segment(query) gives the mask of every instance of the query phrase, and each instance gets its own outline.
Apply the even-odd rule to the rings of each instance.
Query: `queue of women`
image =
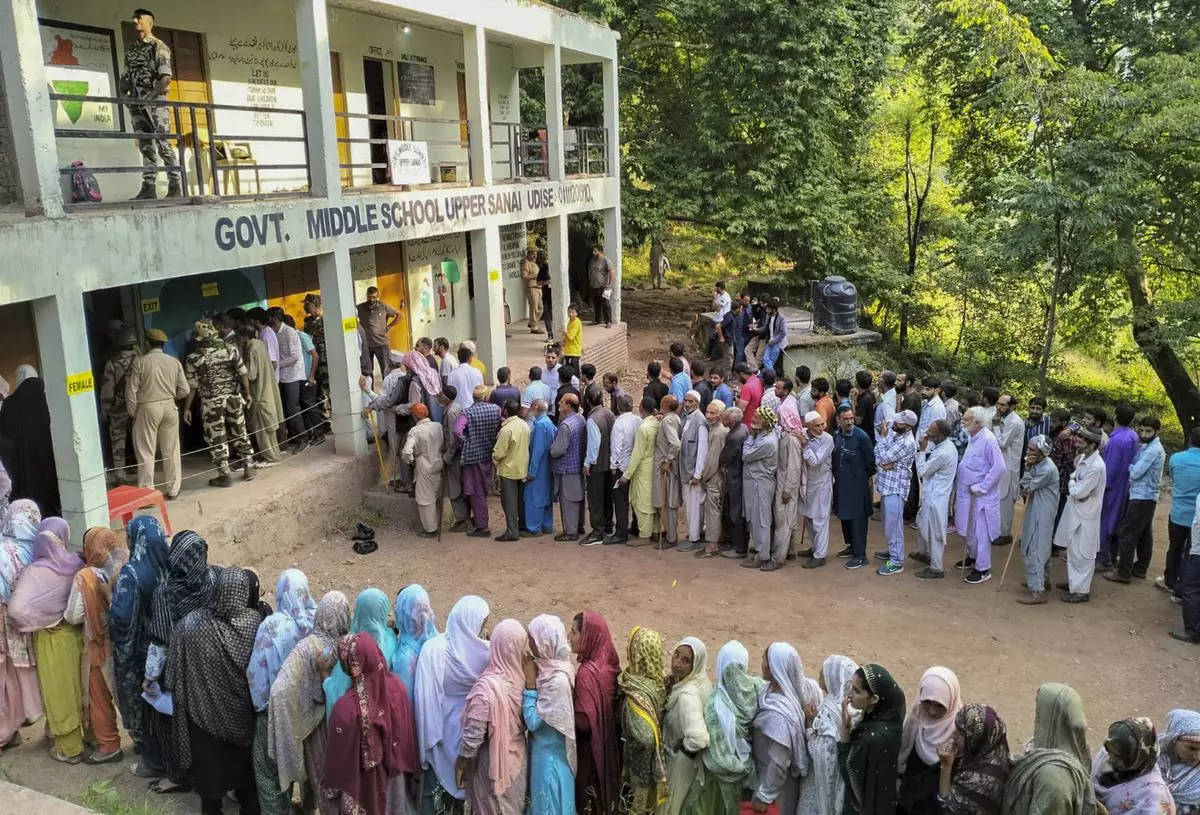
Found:
[[[746,809],[783,815],[1067,813],[1200,813],[1200,712],[1173,710],[1160,736],[1148,719],[1113,722],[1101,750],[1090,752],[1082,700],[1069,686],[1048,683],[1037,690],[1033,740],[1014,751],[1000,715],[986,704],[967,703],[954,672],[937,666],[923,674],[910,710],[905,693],[884,667],[830,655],[810,679],[795,647],[776,641],[757,660],[736,640],[716,652],[714,686],[706,643],[688,636],[668,653],[659,632],[636,626],[626,639],[624,668],[603,616],[586,610],[565,622],[551,615],[493,622],[486,600],[468,595],[452,605],[441,633],[427,591],[411,584],[391,600],[378,588],[367,588],[351,603],[341,591],[328,591],[316,602],[303,572],[289,568],[275,582],[275,610],[261,600],[253,571],[209,565],[206,541],[190,530],[168,539],[156,518],[137,517],[122,536],[104,527],[88,530],[81,555],[69,551],[66,521],[41,517],[33,502],[17,501],[2,510],[0,747],[20,745],[20,729],[44,717],[51,757],[58,762],[103,764],[123,759],[117,710],[138,757],[130,769],[161,793],[195,790],[205,813],[220,813],[227,793],[248,813],[314,812],[378,815],[421,812],[490,815],[596,813],[733,815]]]

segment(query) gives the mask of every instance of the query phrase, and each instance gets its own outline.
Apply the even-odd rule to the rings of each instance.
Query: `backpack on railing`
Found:
[[[71,203],[98,203],[103,200],[98,182],[93,172],[85,167],[81,160],[72,162],[71,185]]]

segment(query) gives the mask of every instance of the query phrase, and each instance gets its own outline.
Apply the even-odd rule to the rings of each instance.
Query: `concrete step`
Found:
[[[420,525],[416,500],[405,493],[397,493],[385,485],[379,484],[363,491],[362,507],[369,512],[376,513],[404,528],[417,529]]]

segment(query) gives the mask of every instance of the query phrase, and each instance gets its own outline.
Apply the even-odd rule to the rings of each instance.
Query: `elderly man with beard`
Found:
[[[524,492],[525,519],[526,529],[521,531],[521,537],[533,537],[554,532],[553,508],[554,482],[551,470],[550,450],[556,435],[556,429],[548,414],[548,402],[544,399],[535,397],[529,405],[527,420],[530,426],[530,454]]]
[[[563,527],[563,532],[554,539],[560,542],[576,542],[583,535],[583,509],[585,486],[582,470],[586,441],[586,422],[579,412],[579,400],[575,394],[567,393],[560,398],[558,409],[559,422],[556,435],[550,453],[555,493],[560,502]]]
[[[888,546],[887,553],[877,553],[876,557],[885,561],[877,571],[880,576],[889,576],[901,573],[904,567],[905,550],[904,527],[904,508],[913,476],[917,447],[912,431],[919,421],[914,412],[906,409],[895,414],[890,435],[879,441],[875,448],[876,476],[876,488],[881,497],[884,531]]]
[[[759,408],[751,421],[749,435],[744,443],[742,453],[744,514],[751,533],[753,549],[756,555],[743,562],[741,567],[759,569],[764,561],[769,560],[772,543],[772,513],[778,455],[778,440],[774,431],[777,420],[776,414],[769,408]]]
[[[1092,428],[1079,427],[1073,430],[1079,457],[1068,484],[1068,500],[1054,538],[1055,544],[1067,548],[1068,582],[1058,584],[1057,588],[1069,592],[1060,599],[1068,603],[1084,603],[1090,601],[1090,589],[1096,566],[1096,556],[1100,546],[1101,523],[1106,477],[1106,465],[1100,453],[1101,435]]]
[[[777,468],[774,496],[774,525],[772,549],[766,559],[763,552],[759,552],[760,567],[761,571],[772,571],[780,569],[789,553],[804,491],[804,448],[801,438],[806,435],[802,421],[793,404],[780,415]]]
[[[1000,534],[995,542],[998,546],[1012,544],[1012,525],[1015,503],[1019,495],[1019,483],[1025,439],[1024,430],[1024,420],[1015,412],[1016,398],[1010,395],[1001,395],[997,401],[992,428],[1006,465],[1007,472],[1000,494]]]
[[[1045,588],[1050,579],[1051,544],[1058,505],[1059,473],[1050,456],[1054,444],[1046,435],[1036,435],[1029,440],[1025,461],[1025,471],[1020,480],[1020,492],[1026,503],[1020,545],[1025,564],[1026,582],[1029,594],[1018,598],[1018,602],[1025,605],[1046,604]]]
[[[676,471],[684,501],[688,527],[688,541],[679,545],[679,551],[695,551],[701,547],[700,538],[704,507],[704,488],[700,478],[707,460],[708,446],[708,429],[704,414],[700,410],[700,395],[695,389],[686,392],[683,404],[681,443]]]
[[[950,502],[958,463],[957,450],[951,438],[951,426],[946,418],[933,421],[922,438],[916,460],[916,472],[922,483],[923,500],[917,514],[918,550],[910,556],[927,566],[916,574],[919,579],[927,580],[944,578],[943,558],[945,549]]]
[[[803,516],[810,547],[797,554],[807,559],[802,566],[807,569],[818,568],[825,565],[828,551],[829,529],[833,483],[832,470],[833,436],[825,431],[824,418],[818,411],[812,410],[804,415],[806,432],[798,436],[803,452],[806,488],[802,505],[799,509]]]
[[[968,446],[958,466],[955,518],[960,532],[966,539],[967,557],[955,564],[956,568],[969,572],[964,579],[969,584],[979,584],[990,580],[991,544],[1000,533],[1000,498],[1006,485],[1007,469],[1002,453],[991,430],[984,426],[984,409],[971,407],[964,416],[963,425],[969,436]]]
[[[704,549],[695,553],[699,557],[713,557],[718,555],[722,531],[722,509],[726,490],[724,470],[720,464],[728,428],[722,421],[725,405],[721,400],[712,399],[705,412],[708,447],[700,479],[704,495]]]
[[[728,430],[720,457],[720,466],[725,478],[725,496],[722,518],[726,534],[731,547],[721,551],[722,557],[741,558],[746,556],[748,535],[744,511],[742,450],[749,431],[743,421],[742,411],[736,407],[729,407],[722,413],[721,422]]]
[[[412,407],[411,414],[416,423],[407,435],[401,457],[413,467],[415,494],[422,531],[418,537],[429,538],[437,537],[440,528],[437,510],[439,502],[443,467],[442,452],[444,439],[442,427],[430,421],[428,408],[421,402]]]
[[[659,428],[654,447],[653,466],[652,500],[654,508],[660,512],[662,530],[654,539],[659,550],[674,547],[677,543],[678,510],[682,497],[679,479],[674,475],[681,447],[681,420],[677,411],[678,403],[674,396],[669,395],[662,398]]]

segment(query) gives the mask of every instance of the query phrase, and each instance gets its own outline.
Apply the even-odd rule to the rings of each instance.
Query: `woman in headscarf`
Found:
[[[31,636],[18,630],[16,624],[8,619],[8,607],[14,590],[21,575],[33,560],[33,545],[42,516],[35,502],[28,499],[19,499],[8,505],[0,525],[0,631],[0,749],[18,746],[22,741],[19,728],[43,715]]]
[[[10,499],[31,498],[38,506],[43,516],[56,516],[62,513],[51,432],[51,418],[46,398],[44,382],[31,365],[20,365],[16,372],[16,388],[4,401],[4,410],[0,412],[0,457],[12,483]]]
[[[648,815],[667,802],[667,774],[661,727],[662,713],[666,698],[662,636],[654,630],[636,627],[630,632],[627,649],[627,666],[618,677],[618,685],[622,693],[619,722],[624,744],[622,760],[623,775],[632,795],[629,804],[631,815]]]
[[[423,767],[421,805],[422,813],[432,812],[440,798],[447,795],[461,803],[467,794],[457,782],[455,769],[462,737],[462,717],[467,695],[488,663],[490,647],[484,633],[490,610],[486,601],[477,596],[469,595],[458,599],[447,617],[445,633],[426,642],[419,657],[416,675],[416,711],[420,761]]]
[[[685,637],[673,651],[671,663],[671,673],[668,683],[669,690],[664,709],[662,728],[668,775],[668,800],[663,815],[679,815],[692,784],[703,767],[698,754],[708,747],[708,731],[704,719],[704,709],[712,693],[712,684],[707,675],[707,650],[703,642],[696,637]]]
[[[596,815],[612,815],[617,806],[620,793],[620,743],[617,735],[616,714],[617,683],[620,672],[620,663],[606,620],[594,611],[584,611],[575,616],[568,636],[578,657],[574,704],[577,745],[577,759],[575,797],[578,810]]]
[[[155,699],[162,691],[162,680],[175,627],[191,612],[211,608],[214,596],[216,572],[208,566],[208,543],[195,531],[187,530],[175,534],[168,552],[167,579],[158,581],[152,597],[149,625],[150,643],[148,647],[143,679],[148,688],[147,695]],[[163,793],[176,791],[185,786],[187,777],[178,749],[180,740],[173,736],[173,717],[152,708],[149,712],[149,736],[162,762],[165,780],[161,779],[151,786],[152,792]],[[245,604],[249,602],[249,578],[247,583]]]
[[[497,624],[490,638],[491,645],[488,663],[467,696],[462,716],[462,736],[456,767],[456,783],[466,791],[466,800],[471,812],[480,815],[520,815],[524,810],[526,786],[526,761],[525,728],[522,712],[524,665],[529,658],[529,635],[517,620],[507,619]]]
[[[847,701],[843,706],[843,729],[847,734],[839,745],[839,766],[846,785],[842,815],[890,815],[897,810],[897,767],[902,738],[905,712],[905,699],[903,691],[884,667],[871,663],[860,668],[854,673]],[[850,707],[862,712],[862,719],[851,728]]]
[[[168,549],[166,535],[160,522],[152,516],[137,516],[130,523],[126,532],[131,545],[130,560],[120,571],[113,594],[109,617],[109,628],[113,649],[113,664],[117,703],[125,728],[129,733],[140,761],[130,770],[137,776],[152,778],[160,777],[163,771],[162,760],[152,740],[148,738],[148,705],[141,696],[147,652],[150,643],[149,626],[152,596],[158,583],[166,580],[168,565]]]
[[[762,661],[762,673],[767,685],[760,699],[759,710],[753,722],[752,739],[752,753],[756,767],[757,785],[753,798],[756,805],[776,804],[781,815],[796,815],[801,793],[801,780],[809,773],[809,760],[807,751],[803,694],[804,679],[802,662],[794,647],[784,642],[774,642],[765,650]]]
[[[246,675],[255,712],[255,729],[252,752],[256,788],[262,813],[266,815],[291,815],[291,798],[282,792],[278,779],[278,769],[269,754],[269,736],[268,707],[272,685],[288,655],[313,629],[316,605],[310,593],[307,577],[301,570],[289,569],[282,573],[276,584],[275,599],[280,609],[259,623]]]
[[[76,573],[64,618],[71,625],[82,626],[84,647],[81,670],[83,722],[96,743],[95,751],[84,760],[89,764],[102,764],[121,760],[123,756],[113,700],[114,680],[109,620],[110,598],[117,571],[127,560],[123,542],[118,534],[107,527],[93,527],[84,534],[82,556],[86,567]]]
[[[838,746],[842,733],[843,705],[848,693],[853,677],[859,666],[850,658],[839,655],[831,655],[824,662],[817,682],[825,693],[809,723],[807,734],[807,747],[811,764],[809,774],[801,789],[801,805],[804,812],[813,815],[838,815],[841,811],[845,793],[844,782],[838,763]]]
[[[318,807],[323,815],[335,815],[337,806],[320,795],[320,785],[324,767],[327,737],[323,684],[337,660],[337,640],[348,632],[351,619],[350,603],[341,591],[329,591],[322,597],[315,610],[312,633],[302,639],[286,657],[270,689],[268,712],[269,741],[267,753],[276,766],[278,789],[290,794],[292,784],[301,784],[302,807],[307,813]]]
[[[1097,799],[1109,812],[1124,813],[1131,815],[1174,815],[1176,808],[1170,791],[1157,765],[1158,753],[1157,737],[1152,722],[1145,717],[1115,721],[1109,728],[1107,741],[1092,760],[1092,781]]]
[[[1091,758],[1086,741],[1087,726],[1081,698],[1071,687],[1057,683],[1047,683],[1038,688],[1035,706],[1034,737],[1023,756],[1016,757],[1005,788],[1002,809],[1003,815],[1092,815],[1097,811],[1094,791],[1089,776]]]
[[[388,667],[388,663],[374,638],[363,632],[342,637],[338,643],[338,658],[344,673],[352,679],[352,690],[337,700],[329,721],[327,746],[321,784],[323,797],[339,804],[342,815],[386,815],[404,812],[415,798],[415,775],[418,771],[415,735],[412,728],[413,715],[403,686]],[[397,794],[409,800],[396,801]]]
[[[442,393],[442,384],[440,374],[432,368],[426,358],[418,352],[409,350],[404,356],[404,366],[412,375],[409,390],[408,409],[417,404],[424,404],[430,412],[430,418],[435,424],[442,422],[443,412],[437,398]]]
[[[926,671],[919,682],[917,699],[904,723],[899,760],[900,784],[897,810],[905,815],[938,815],[939,807],[937,800],[940,772],[939,747],[949,741],[954,734],[956,717],[962,706],[960,685],[956,675],[948,668],[936,666]]]
[[[397,595],[395,605],[395,624],[399,634],[397,645],[391,660],[391,669],[403,683],[411,701],[415,706],[415,677],[418,658],[425,642],[437,635],[436,620],[427,591],[419,584],[411,584]]]
[[[1167,714],[1166,731],[1159,741],[1158,767],[1172,795],[1178,815],[1197,815],[1200,811],[1200,713],[1184,709],[1175,709]]]
[[[39,689],[49,727],[55,743],[50,756],[60,762],[76,764],[81,761],[84,747],[82,714],[83,710],[81,671],[83,646],[81,630],[63,619],[75,576],[84,565],[81,558],[67,549],[70,533],[65,519],[50,517],[41,522],[34,543],[34,560],[22,573],[9,603],[9,618],[21,632],[31,633],[36,660]]]
[[[759,697],[766,683],[748,674],[749,653],[739,641],[731,641],[723,646],[718,653],[716,663],[717,686],[704,707],[704,717],[709,736],[708,748],[703,753],[703,772],[692,785],[685,804],[686,810],[713,815],[737,815],[743,789],[754,789],[757,785],[750,741],[752,724],[759,708]]]
[[[396,634],[388,623],[391,606],[386,594],[378,588],[371,587],[362,591],[356,599],[354,612],[350,628],[349,634],[367,633],[374,639],[385,659],[390,662],[396,647]],[[327,711],[327,716],[332,716],[333,707],[345,692],[351,688],[351,679],[342,668],[340,662],[325,681],[324,686]]]
[[[524,694],[522,706],[524,722],[530,733],[530,815],[572,815],[576,812],[575,795],[575,773],[578,765],[574,705],[575,666],[570,659],[571,652],[565,627],[557,616],[543,614],[533,619],[529,627],[532,658],[524,662]]]
[[[250,588],[248,575],[239,568],[221,569],[216,579],[212,603],[190,612],[176,626],[172,636],[166,665],[165,688],[173,694],[172,740],[181,771],[189,774],[204,813],[220,813],[222,796],[232,790],[244,811],[257,807],[251,752],[255,723],[254,710],[246,675],[260,618],[249,606]]]
[[[253,327],[247,326],[239,329],[239,336],[245,348],[244,359],[251,388],[252,403],[246,417],[249,433],[253,435],[259,459],[268,463],[278,463],[282,457],[279,449],[276,432],[283,414],[280,392],[266,344],[258,337]]]
[[[993,709],[985,705],[971,704],[961,708],[955,718],[955,728],[952,738],[937,747],[941,766],[938,795],[941,813],[948,815],[998,815],[1001,809],[1005,785],[1010,769],[1010,756],[1005,725]]]

